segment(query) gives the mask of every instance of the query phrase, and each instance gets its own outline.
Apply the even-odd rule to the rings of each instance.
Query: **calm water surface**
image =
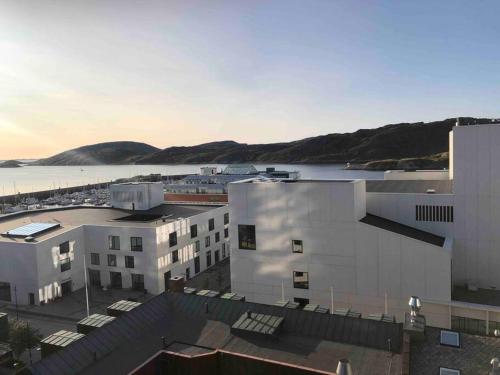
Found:
[[[19,168],[0,168],[0,195],[13,194],[18,192],[22,193],[59,188],[111,181],[120,178],[129,178],[140,174],[145,175],[153,173],[160,173],[164,175],[199,173],[200,167],[205,166],[216,166],[220,169],[224,168],[226,164],[212,164],[186,165],[130,165],[108,166],[27,166]],[[302,179],[383,179],[383,172],[344,170],[342,165],[262,164],[254,164],[258,170],[263,170],[267,167],[273,167],[284,170],[299,170]]]

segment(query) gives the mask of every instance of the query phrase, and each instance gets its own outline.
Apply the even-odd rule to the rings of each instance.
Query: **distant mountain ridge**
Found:
[[[143,143],[127,141],[119,141],[117,142],[108,142],[85,146],[63,152],[48,158],[38,160],[35,164],[38,165],[92,165],[115,164],[132,164],[137,160],[145,155],[159,151],[156,147]]]
[[[161,149],[142,143],[130,142],[116,142],[102,143],[67,151],[46,159],[39,160],[38,165],[128,164],[184,164],[207,163],[240,163],[251,162],[274,163],[350,163],[360,165],[367,169],[377,169],[391,165],[403,168],[406,165],[424,168],[428,165],[433,168],[447,167],[448,133],[455,124],[456,119],[452,118],[443,121],[393,124],[373,129],[362,129],[352,133],[332,134],[318,136],[290,142],[263,144],[248,144],[231,141],[222,141],[184,147],[178,146]],[[462,124],[500,123],[500,120],[481,118],[461,117]]]

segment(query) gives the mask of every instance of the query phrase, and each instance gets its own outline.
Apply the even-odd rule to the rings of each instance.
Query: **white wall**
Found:
[[[114,184],[110,186],[111,203],[112,207],[130,210],[134,209],[137,210],[147,210],[162,204],[164,200],[163,187],[163,182],[154,183],[148,182],[146,183],[132,183]]]
[[[455,219],[454,228],[455,236],[454,259],[454,279],[456,283],[464,284],[469,283],[485,288],[500,288],[500,273],[498,269],[500,262],[500,233],[498,226],[500,219],[500,125],[479,125],[477,126],[462,126],[453,128],[453,152],[452,159],[455,199]]]
[[[441,236],[453,236],[453,222],[416,221],[416,205],[443,206],[454,206],[454,194],[430,194],[388,193],[366,192],[366,211],[371,214],[378,216]]]
[[[384,180],[447,180],[451,178],[448,170],[421,170],[413,171],[395,170],[391,170],[384,173]]]
[[[409,296],[416,294],[422,297],[449,302],[451,278],[450,250],[438,247],[371,226],[359,222],[361,199],[354,203],[358,183],[334,182],[294,183],[237,183],[229,185],[229,195],[233,249],[231,256],[231,270],[232,290],[246,296],[249,300],[264,303],[274,303],[281,298],[282,283],[284,283],[286,299],[307,298],[312,302],[330,307],[330,286],[334,288],[334,308],[350,306],[364,313],[383,312],[386,291],[392,307],[390,312],[402,318]],[[256,226],[256,237],[257,251],[238,249],[238,224],[252,224]],[[293,270],[309,272],[309,290],[293,288]],[[291,253],[292,239],[303,240],[304,250],[302,254]]]

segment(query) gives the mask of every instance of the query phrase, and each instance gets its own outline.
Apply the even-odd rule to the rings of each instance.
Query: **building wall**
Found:
[[[413,171],[395,170],[391,170],[384,173],[384,180],[446,180],[451,179],[449,171],[445,170],[425,170]]]
[[[286,299],[307,298],[311,302],[330,307],[331,303],[331,287],[334,295],[334,308],[349,306],[365,314],[383,312],[386,294],[390,307],[390,313],[395,314],[401,319],[411,295],[442,301],[450,301],[451,270],[451,250],[435,246],[361,223],[357,221],[364,216],[364,182],[313,182],[292,184],[274,183],[247,183],[231,184],[229,197],[233,248],[231,256],[231,278],[233,291],[245,295],[249,301],[272,304],[281,299],[283,288]],[[256,250],[239,250],[238,237],[238,224],[250,224],[256,227]],[[309,289],[296,289],[293,284],[293,271],[309,272]],[[292,253],[292,239],[303,240],[303,253]]]
[[[151,183],[146,183],[134,183],[112,184],[110,187],[111,205],[116,208],[120,208],[130,210],[134,209],[137,210],[147,210],[163,203],[163,182]]]
[[[371,214],[375,215],[426,231],[438,235],[446,237],[453,236],[454,229],[453,222],[445,222],[417,220],[416,213],[416,205],[429,206],[454,206],[454,194],[419,194],[397,193],[386,193],[366,192],[366,211]]]
[[[456,284],[472,284],[482,288],[500,287],[500,273],[497,268],[500,263],[500,232],[497,227],[500,220],[500,156],[500,125],[480,125],[478,126],[462,126],[453,128],[452,143],[452,163],[454,183],[455,203],[455,221],[454,225],[455,241],[453,264],[454,280]]]

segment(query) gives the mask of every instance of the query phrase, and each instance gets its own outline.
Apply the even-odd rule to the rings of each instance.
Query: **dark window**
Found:
[[[195,274],[199,273],[200,271],[200,260],[199,256],[195,257],[194,259],[195,271],[194,269]]]
[[[225,228],[224,231],[224,237],[227,238],[229,237],[229,228]]]
[[[0,282],[0,300],[4,301],[11,302],[11,292],[10,283],[6,282]]]
[[[210,267],[212,263],[211,252],[212,251],[208,251],[206,254],[206,259],[207,267]]]
[[[223,243],[222,246],[222,258],[224,259],[226,256],[226,247],[225,245],[227,244]]]
[[[142,237],[132,237],[130,238],[131,242],[131,251],[141,251],[143,250],[142,243]]]
[[[308,272],[293,271],[293,282],[294,288],[303,289],[309,289],[309,287]]]
[[[205,237],[205,247],[209,247],[210,245],[210,236],[206,236],[208,237]]]
[[[63,272],[67,271],[71,269],[71,262],[69,258],[65,258],[67,259],[62,260],[60,265],[60,269],[62,273]]]
[[[197,226],[198,225],[194,224],[192,226],[191,224],[190,230],[191,234],[191,238],[193,238],[197,237]]]
[[[109,249],[114,250],[120,250],[120,237],[118,236],[114,236],[110,235],[108,238],[109,245]]]
[[[89,279],[90,285],[95,286],[101,286],[101,281],[100,272],[99,270],[95,270],[89,269]]]
[[[91,253],[91,264],[94,265],[100,265],[100,255],[97,253]]]
[[[215,241],[217,244],[220,240],[220,232],[216,232],[215,235]]]
[[[224,216],[224,225],[229,224],[229,213],[225,213]]]
[[[185,275],[185,279],[188,280],[190,279],[190,268],[188,268],[190,267],[186,268]]]
[[[179,261],[178,250],[176,250],[172,252],[172,263],[175,263]]]
[[[292,252],[295,253],[303,253],[303,244],[302,240],[292,240]]]
[[[125,267],[128,268],[134,268],[134,257],[132,256],[125,256]]]
[[[169,246],[172,247],[177,245],[177,232],[173,232],[169,234]]]
[[[108,266],[115,267],[116,267],[116,255],[108,254],[107,258],[108,262]]]
[[[144,275],[140,274],[131,274],[132,284],[132,289],[140,291],[142,291],[145,289],[144,286]]]
[[[250,250],[256,250],[256,244],[255,225],[238,225],[239,248],[241,249]]]
[[[64,254],[69,253],[70,250],[69,241],[67,241],[60,244],[59,247],[60,254]]]
[[[220,252],[221,251],[217,250],[214,252],[215,262],[216,263],[220,261]]]
[[[195,244],[195,252],[199,252],[200,250],[200,241],[196,241]]]
[[[214,230],[215,224],[215,222],[213,218],[211,218],[211,220],[210,218],[208,222],[209,226],[209,231],[210,231]]]
[[[122,287],[122,276],[120,272],[110,272],[110,277],[111,287],[121,289]]]

